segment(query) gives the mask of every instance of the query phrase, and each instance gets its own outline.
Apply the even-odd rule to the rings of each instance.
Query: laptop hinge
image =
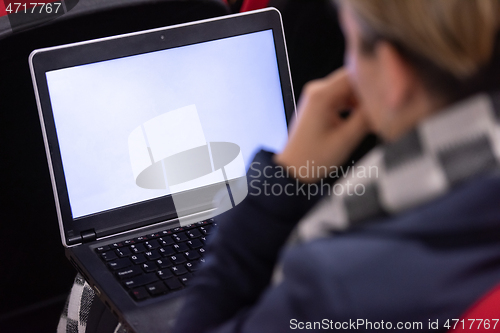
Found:
[[[83,231],[82,230],[81,235],[82,243],[90,242],[96,240],[97,237],[94,229],[91,229]]]

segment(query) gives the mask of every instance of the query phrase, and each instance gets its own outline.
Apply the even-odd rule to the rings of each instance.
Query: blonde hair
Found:
[[[369,52],[379,40],[386,40],[392,43],[412,62],[416,63],[417,70],[426,69],[418,67],[434,67],[426,70],[430,76],[437,69],[443,72],[443,76],[449,76],[458,81],[464,81],[476,74],[480,69],[489,64],[492,60],[500,24],[500,0],[338,0],[341,4],[349,6],[353,11],[355,18],[361,28],[362,48]]]

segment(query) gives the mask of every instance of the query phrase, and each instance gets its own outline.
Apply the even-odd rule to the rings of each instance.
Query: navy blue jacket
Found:
[[[256,196],[256,181],[249,188],[249,195],[240,205],[217,218],[220,227],[211,244],[207,262],[199,274],[177,322],[176,332],[194,333],[199,332],[293,332],[312,327],[319,331],[323,328],[351,329],[360,332],[392,327],[396,331],[404,330],[400,325],[412,326],[411,331],[444,331],[447,320],[458,319],[470,305],[500,281],[500,174],[490,174],[471,180],[444,196],[427,204],[392,217],[362,224],[328,238],[319,239],[283,250],[284,243],[295,225],[316,202],[304,196]],[[254,159],[261,164],[258,172],[255,167],[249,171],[248,181],[258,180],[283,186],[295,181],[287,178],[266,178],[261,171],[267,166],[273,166],[272,154],[260,151]],[[272,286],[270,279],[278,258],[283,268],[284,277],[281,283]]]

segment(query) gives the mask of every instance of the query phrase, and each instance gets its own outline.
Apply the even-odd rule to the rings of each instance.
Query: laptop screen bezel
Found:
[[[77,218],[72,217],[68,192],[50,99],[46,77],[46,73],[50,71],[162,50],[179,47],[272,29],[283,100],[287,123],[295,112],[295,104],[285,43],[280,13],[274,7],[263,10],[211,19],[179,25],[54,47],[32,51],[29,59],[45,144],[56,204],[62,239],[65,246],[82,243],[82,235],[95,231],[95,237],[100,238],[134,229],[148,226],[163,221],[175,220],[177,216],[173,200],[170,195],[133,204]]]

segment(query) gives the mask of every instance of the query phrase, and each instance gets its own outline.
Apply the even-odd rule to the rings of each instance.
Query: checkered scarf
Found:
[[[332,231],[345,229],[351,225],[355,225],[386,216],[394,215],[409,209],[426,203],[446,193],[451,189],[475,176],[500,169],[500,92],[490,94],[482,94],[473,96],[446,109],[427,119],[416,128],[394,143],[387,144],[375,149],[359,162],[353,166],[351,172],[338,182],[335,194],[324,198],[299,224],[295,232],[295,241],[306,241],[330,235]],[[354,189],[362,195],[355,195]],[[342,189],[343,193],[337,195]]]
[[[72,288],[70,294],[67,299],[64,309],[59,321],[57,329],[57,333],[86,333],[87,324],[92,305],[96,296],[94,291],[81,275],[77,274]],[[112,333],[127,333],[125,327],[120,324],[118,324]]]

